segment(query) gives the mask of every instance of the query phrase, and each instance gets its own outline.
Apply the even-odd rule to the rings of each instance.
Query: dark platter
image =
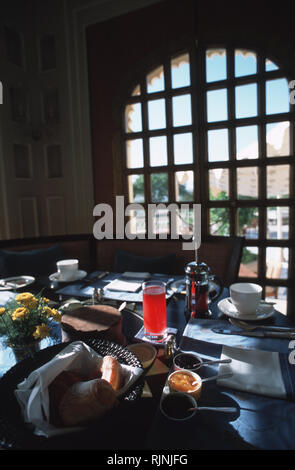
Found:
[[[13,449],[58,449],[89,448],[101,448],[108,433],[110,427],[114,430],[121,426],[120,413],[120,407],[124,407],[140,398],[143,388],[144,382],[144,378],[143,374],[124,395],[120,398],[121,402],[113,413],[109,413],[104,417],[86,428],[81,432],[75,432],[49,438],[37,436],[33,433],[33,428],[25,423],[21,414],[20,407],[15,397],[14,392],[18,384],[24,380],[30,373],[52,359],[58,353],[70,343],[61,343],[47,348],[37,352],[33,358],[28,358],[18,363],[7,372],[0,380],[0,448]],[[142,368],[141,363],[132,352],[117,344],[101,339],[92,339],[83,341],[87,344],[100,355],[104,356],[108,354],[114,356],[119,362],[123,364]]]

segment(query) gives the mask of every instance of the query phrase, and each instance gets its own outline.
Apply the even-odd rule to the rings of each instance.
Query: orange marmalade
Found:
[[[194,375],[189,373],[190,372],[182,371],[175,371],[169,378],[169,383],[171,387],[175,390],[182,392],[190,393],[197,390],[201,385],[201,381],[197,380],[197,379]]]

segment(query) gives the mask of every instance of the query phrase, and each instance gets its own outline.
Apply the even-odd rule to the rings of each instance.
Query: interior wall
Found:
[[[118,117],[126,95],[126,90],[131,90],[133,85],[138,78],[137,70],[141,69],[143,64],[148,68],[154,64],[160,63],[167,54],[184,45],[193,39],[194,23],[194,6],[191,0],[178,1],[170,0],[114,19],[103,23],[89,26],[86,31],[88,58],[88,64],[90,104],[90,112],[94,177],[95,202],[113,204],[116,193],[114,182],[118,177],[118,168],[114,167],[113,158],[113,147],[121,131],[121,122]]]

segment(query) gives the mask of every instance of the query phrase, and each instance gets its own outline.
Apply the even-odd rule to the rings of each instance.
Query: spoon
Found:
[[[205,407],[207,406],[201,407],[198,406],[190,408],[189,407],[188,411],[209,410],[221,412],[226,412],[233,413],[238,411],[239,410],[235,407]]]
[[[206,382],[222,378],[228,378],[232,376],[234,374],[232,373],[226,373],[224,374],[217,375],[207,378],[203,378],[201,383]]]
[[[220,363],[228,363],[232,362],[232,359],[228,358],[230,359],[216,360],[212,360],[201,362],[203,363],[199,365],[198,368],[202,366],[203,365],[215,364]]]

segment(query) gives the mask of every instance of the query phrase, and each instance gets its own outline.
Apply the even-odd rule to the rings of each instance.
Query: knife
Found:
[[[264,337],[273,338],[280,338],[295,339],[295,332],[291,333],[290,332],[262,331],[239,331],[233,330],[226,328],[212,328],[212,331],[219,334],[236,335],[251,337],[266,338]]]
[[[90,285],[95,283],[99,280],[108,275],[109,273],[110,272],[106,271],[99,274],[93,278],[91,279],[87,279],[83,280],[83,284],[81,285],[80,289],[82,289],[86,286],[90,286]]]

